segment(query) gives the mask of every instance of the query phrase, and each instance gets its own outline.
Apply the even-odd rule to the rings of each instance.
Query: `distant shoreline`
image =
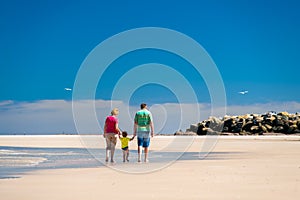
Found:
[[[265,138],[271,137],[275,137],[273,138],[279,137],[277,138],[284,137],[300,137],[300,134],[298,133],[293,134],[275,133],[268,133],[261,135],[258,134],[254,135],[237,135],[231,134],[223,133],[221,134],[213,134],[201,135],[193,134],[195,135],[187,134],[176,135],[172,134],[156,134],[153,136],[158,137],[208,137],[212,136],[210,137],[216,136],[214,137],[229,138],[249,138],[260,137],[262,138],[267,137]],[[102,134],[0,134],[0,137],[23,137],[21,136],[28,137],[48,137],[67,136],[97,136],[102,137]]]

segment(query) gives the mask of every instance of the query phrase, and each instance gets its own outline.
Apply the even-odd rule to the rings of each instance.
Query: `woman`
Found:
[[[109,151],[110,153],[110,162],[113,163],[114,163],[114,158],[113,160],[117,139],[117,135],[119,135],[121,131],[120,130],[118,127],[118,121],[117,116],[119,113],[118,109],[116,108],[115,108],[111,111],[111,115],[106,118],[104,128],[104,133],[103,135],[105,139],[106,137],[106,157],[105,161],[108,162],[109,158]]]

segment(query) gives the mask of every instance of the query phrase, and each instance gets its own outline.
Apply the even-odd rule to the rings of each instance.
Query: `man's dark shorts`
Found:
[[[137,136],[138,146],[141,146],[145,148],[149,147],[150,143],[150,135],[149,133],[151,132],[147,131],[138,131]]]

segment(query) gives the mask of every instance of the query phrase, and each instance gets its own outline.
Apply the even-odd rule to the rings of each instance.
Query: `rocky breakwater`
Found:
[[[269,112],[265,114],[248,114],[237,116],[225,116],[221,118],[212,117],[197,124],[191,125],[190,128],[185,131],[189,133],[193,132],[198,135],[216,134],[221,135],[251,135],[290,134],[295,134],[300,133],[300,113],[291,114],[287,112],[283,112],[277,113],[273,112]]]

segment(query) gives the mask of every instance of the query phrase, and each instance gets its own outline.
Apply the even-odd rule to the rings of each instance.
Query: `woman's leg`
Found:
[[[106,157],[105,161],[108,162],[109,158],[109,154],[111,149],[111,144],[109,136],[107,134],[106,139]]]
[[[114,158],[113,160],[114,156],[115,148],[117,140],[115,135],[112,135],[111,140],[111,162],[114,162]]]

